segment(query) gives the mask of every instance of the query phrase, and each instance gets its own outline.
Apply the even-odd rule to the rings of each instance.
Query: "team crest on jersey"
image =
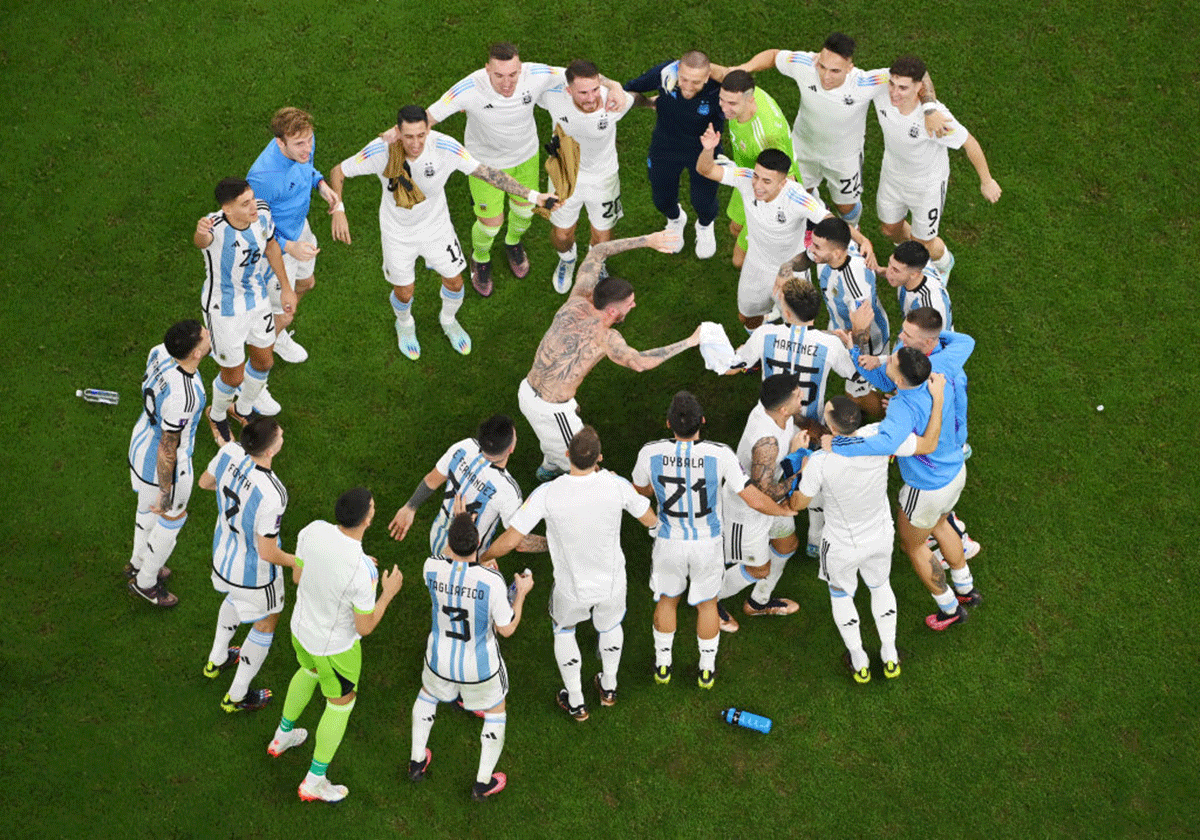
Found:
[[[608,122],[607,114],[603,114],[597,124],[597,129],[602,131],[607,129],[609,123]]]
[[[522,105],[529,105],[533,102],[532,94],[527,91],[523,93],[522,100]]]
[[[777,213],[777,221],[779,224],[783,224],[787,221],[785,212],[781,207]]]
[[[846,95],[843,100],[844,104],[848,106],[852,106],[855,102],[854,98],[850,95]]]
[[[908,133],[910,137],[916,139],[919,135],[919,131],[916,125],[911,125]]]
[[[710,111],[709,104],[706,102],[701,102],[698,107],[697,111],[699,115],[703,116],[707,116]]]
[[[424,169],[424,175],[428,178],[432,178],[435,174],[435,168],[432,162],[426,162]]]

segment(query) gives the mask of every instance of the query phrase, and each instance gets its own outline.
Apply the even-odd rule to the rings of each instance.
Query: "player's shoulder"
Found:
[[[470,569],[478,581],[492,585],[499,585],[502,589],[506,583],[503,575],[498,569],[488,566],[484,566],[477,564],[471,564]]]
[[[859,88],[874,88],[880,86],[885,86],[889,83],[890,75],[889,70],[885,68],[870,70],[864,70],[856,68],[852,71],[855,86]]]
[[[561,77],[563,73],[563,69],[546,64],[537,62],[523,62],[522,67],[523,74],[529,77]]]
[[[258,479],[258,483],[263,490],[264,497],[281,507],[287,507],[288,496],[286,489],[282,482],[273,470],[256,465],[255,475]]]
[[[470,159],[470,154],[460,142],[450,135],[439,132],[431,132],[427,142],[427,147],[432,148],[435,152],[444,156]]]
[[[488,462],[487,469],[489,476],[498,482],[500,487],[505,490],[519,501],[523,498],[523,493],[518,483],[507,469],[496,464]]]
[[[780,50],[777,57],[777,64],[781,64],[794,67],[814,67],[817,53],[800,50]]]

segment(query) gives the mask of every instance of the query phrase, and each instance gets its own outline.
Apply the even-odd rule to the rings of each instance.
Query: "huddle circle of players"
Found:
[[[739,629],[722,602],[747,589],[744,616],[787,616],[799,607],[773,590],[799,542],[793,514],[808,508],[807,555],[818,559],[853,680],[867,684],[872,675],[853,598],[859,576],[868,585],[885,678],[900,676],[896,601],[889,579],[894,532],[938,607],[925,621],[936,632],[965,621],[981,598],[966,561],[980,550],[953,511],[965,481],[968,336],[953,331],[946,284],[955,260],[938,235],[949,171],[947,148],[964,148],[989,202],[1001,195],[978,143],[936,98],[923,62],[910,56],[874,72],[853,66],[854,40],[834,33],[817,53],[770,49],[731,69],[694,50],[619,86],[586,60],[561,68],[522,61],[513,44],[493,44],[486,65],[454,85],[429,108],[401,107],[395,125],[323,176],[315,167],[312,117],[295,107],[276,112],[271,140],[244,179],[226,178],[215,187],[220,210],[198,220],[193,240],[204,258],[203,319],[174,324],[147,359],[143,407],[130,444],[131,482],[139,498],[128,588],[156,607],[174,607],[167,562],[187,514],[197,427],[205,417],[220,448],[197,480],[217,501],[211,582],[223,597],[204,677],[237,669],[220,706],[229,713],[264,708],[272,692],[249,687],[268,653],[285,600],[284,569],[298,588],[290,625],[297,663],[268,752],[274,757],[308,740],[296,723],[319,685],[326,702],[300,799],[336,803],[349,793],[325,776],[353,709],[361,668],[360,638],[373,632],[402,583],[398,566],[379,572],[360,542],[377,511],[370,491],[356,487],[336,499],[334,522],[314,521],[299,531],[295,553],[286,552],[278,535],[289,496],[271,464],[285,441],[267,379],[276,357],[299,364],[309,355],[289,330],[301,299],[314,288],[317,241],[306,219],[313,189],[328,203],[334,241],[352,243],[343,197],[346,179],[375,174],[381,185],[379,224],[399,351],[414,360],[421,352],[411,308],[417,257],[442,277],[440,326],[456,352],[467,355],[473,344],[455,317],[464,300],[464,269],[481,297],[493,293],[493,244],[507,218],[504,251],[515,278],[531,270],[521,240],[536,210],[548,217],[559,260],[549,279],[565,300],[542,339],[517,399],[544,455],[528,500],[506,468],[518,438],[511,418],[497,414],[448,448],[387,526],[394,539],[404,540],[423,501],[439,497],[423,576],[433,607],[421,685],[412,710],[411,780],[421,781],[433,760],[427,744],[439,703],[454,703],[483,719],[480,762],[471,797],[483,801],[508,782],[495,768],[504,744],[507,676],[496,638],[514,633],[533,580],[527,569],[507,586],[494,561],[512,551],[549,552],[555,578],[550,600],[555,656],[564,684],[556,702],[576,721],[588,720],[575,625],[591,618],[603,666],[593,682],[600,706],[616,704],[627,578],[619,537],[623,510],[652,530],[654,680],[670,683],[679,600],[697,608],[698,687],[714,687],[719,636]],[[703,439],[704,410],[692,394],[679,391],[665,408],[671,437],[642,447],[630,481],[602,468],[601,438],[581,420],[574,393],[601,357],[642,372],[696,345],[717,374],[762,371],[762,388],[737,449]],[[636,305],[632,284],[605,272],[606,258],[633,248],[682,251],[688,215],[678,201],[682,171],[688,171],[697,258],[714,256],[719,184],[734,187],[728,210],[738,276],[737,309],[749,337],[735,350],[720,325],[706,321],[684,340],[637,351],[615,329]],[[633,238],[612,238],[622,211],[615,135],[617,123],[637,106],[656,111],[646,170],[665,229]],[[860,230],[865,120],[873,103],[885,139],[876,214],[895,250],[882,266]],[[476,218],[465,255],[451,222],[443,185],[455,170],[468,174]],[[773,67],[798,83],[801,106],[792,127],[750,74]],[[541,192],[534,105],[549,110],[555,128],[546,163],[552,191]],[[877,272],[896,288],[904,321],[893,353],[888,318],[876,295]],[[885,492],[890,455],[904,479],[895,529]],[[220,367],[210,408],[197,367],[210,354]],[[433,128],[460,110],[467,113],[463,143]],[[590,225],[589,249],[579,261],[574,229],[584,208]],[[846,396],[825,397],[829,370],[846,379]],[[830,316],[827,330],[814,327],[823,300]],[[240,646],[230,646],[241,623],[253,625]],[[823,182],[836,214],[818,197]],[[732,161],[718,152],[727,133]]]

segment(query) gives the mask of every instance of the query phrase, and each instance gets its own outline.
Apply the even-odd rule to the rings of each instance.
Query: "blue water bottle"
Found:
[[[772,719],[747,711],[730,707],[720,713],[721,719],[730,724],[757,731],[766,734],[770,732],[772,725]]]

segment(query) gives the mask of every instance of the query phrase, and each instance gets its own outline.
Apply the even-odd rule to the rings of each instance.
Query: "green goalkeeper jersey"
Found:
[[[765,149],[774,148],[783,151],[793,161],[789,172],[798,182],[800,177],[791,142],[790,126],[774,99],[760,87],[756,87],[754,92],[757,108],[754,117],[744,124],[734,119],[726,122],[733,160],[737,166],[752,169],[759,154]]]

